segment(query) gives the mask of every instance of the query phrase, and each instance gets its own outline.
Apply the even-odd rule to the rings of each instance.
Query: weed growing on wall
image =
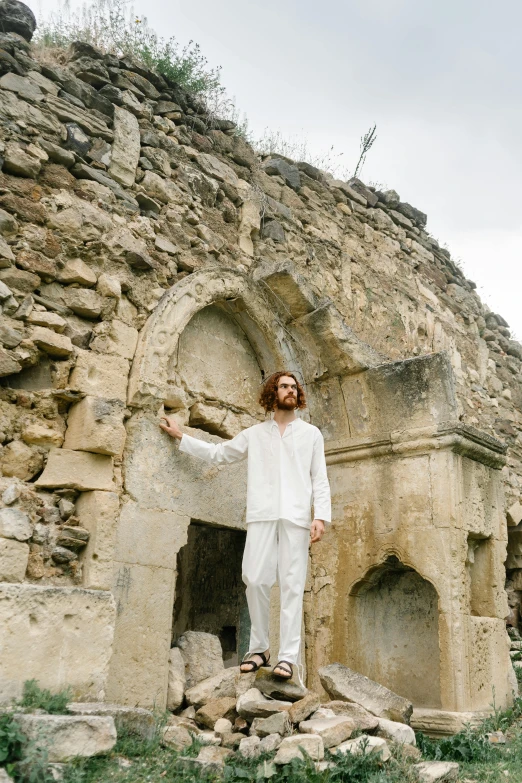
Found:
[[[71,693],[70,689],[66,689],[54,694],[49,690],[40,688],[37,681],[33,679],[24,682],[22,697],[18,706],[29,709],[42,709],[51,714],[63,714],[67,713],[66,704],[71,701]]]
[[[77,9],[72,9],[68,0],[61,0],[57,10],[39,19],[34,41],[42,48],[64,50],[74,41],[87,42],[105,52],[119,56],[130,55],[154,71],[179,84],[193,94],[209,101],[218,101],[225,91],[220,83],[220,68],[211,68],[202,53],[198,44],[191,41],[182,47],[174,37],[165,39],[149,27],[146,17],[135,14],[134,9],[126,0],[94,0],[84,3]]]

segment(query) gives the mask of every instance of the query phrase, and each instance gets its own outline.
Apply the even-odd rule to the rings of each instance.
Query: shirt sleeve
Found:
[[[212,464],[231,463],[243,460],[247,457],[248,449],[248,437],[245,430],[232,439],[215,444],[203,441],[184,433],[179,446],[179,450],[190,455],[206,461]]]
[[[324,440],[321,433],[318,429],[313,448],[311,467],[311,475],[313,496],[314,514],[314,518],[321,520],[328,524],[331,522],[331,502],[330,487],[326,467],[326,463],[324,449]]]

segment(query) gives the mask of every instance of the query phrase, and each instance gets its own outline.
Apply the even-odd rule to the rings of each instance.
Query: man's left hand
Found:
[[[321,540],[325,530],[325,525],[323,521],[318,519],[314,519],[312,523],[310,531],[311,537],[311,542],[312,544]]]

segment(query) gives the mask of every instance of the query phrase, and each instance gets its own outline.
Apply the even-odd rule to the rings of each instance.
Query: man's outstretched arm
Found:
[[[173,417],[163,417],[159,426],[172,437],[180,440],[180,451],[214,464],[238,462],[246,458],[248,451],[248,439],[244,431],[240,433],[232,439],[216,444],[208,443],[183,433]]]

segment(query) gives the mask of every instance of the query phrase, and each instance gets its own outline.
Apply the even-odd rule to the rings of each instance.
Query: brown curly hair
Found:
[[[259,399],[260,405],[264,408],[266,413],[273,411],[276,405],[279,379],[283,376],[291,377],[295,380],[297,387],[297,409],[304,409],[306,405],[305,393],[299,381],[293,372],[283,371],[278,371],[270,376],[264,383]]]

